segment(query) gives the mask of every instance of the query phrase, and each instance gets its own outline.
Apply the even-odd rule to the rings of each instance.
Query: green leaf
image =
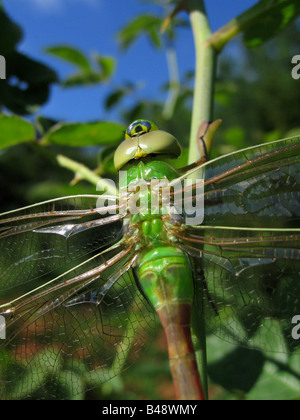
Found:
[[[299,0],[260,0],[258,3],[228,23],[213,34],[209,40],[208,43],[214,47],[217,51],[221,51],[228,42],[241,32],[244,32],[244,38],[245,42],[248,47],[255,47],[267,41],[278,34],[281,31],[299,15],[300,11],[300,4]]]
[[[48,131],[55,125],[59,122],[58,121],[44,117],[40,115],[36,119],[36,123],[37,129],[38,129],[40,134],[43,135]]]
[[[248,400],[283,400],[300,399],[299,365],[299,356],[295,354],[296,355],[289,356],[281,354],[277,354],[270,358],[270,361],[267,360],[262,373],[255,385],[248,394]],[[288,364],[286,360],[286,359],[288,359]]]
[[[95,58],[99,65],[101,70],[101,72],[103,79],[107,79],[112,76],[115,70],[115,66],[116,66],[115,60],[111,57],[107,56],[102,56],[96,55]]]
[[[132,21],[124,28],[119,32],[118,36],[118,40],[120,41],[122,49],[127,49],[139,36],[143,35],[147,35],[150,40],[155,47],[159,48],[161,45],[161,41],[159,35],[160,29],[162,22],[161,18],[151,15],[141,15]]]
[[[15,116],[0,115],[0,149],[2,149],[19,144],[27,141],[34,140],[35,136],[35,131],[34,127],[31,123],[20,118]]]
[[[91,85],[99,83],[103,81],[103,79],[102,75],[97,73],[91,72],[85,72],[76,74],[69,76],[63,83],[62,81],[62,86],[67,87],[80,86],[84,86]]]
[[[124,127],[119,124],[111,122],[92,122],[90,123],[79,123],[59,124],[52,128],[45,136],[43,140],[43,144],[53,144],[76,147],[80,147],[97,145],[101,145],[109,143],[118,142],[122,140],[124,135]]]
[[[14,382],[15,388],[14,386],[13,392],[17,399],[21,399],[26,397],[29,392],[38,393],[40,388],[43,386],[49,374],[53,377],[56,373],[59,374],[63,364],[63,361],[59,354],[58,354],[50,348],[46,348],[46,349],[36,354],[35,358],[31,362],[31,369],[25,369],[22,371],[22,375],[18,374],[19,381]],[[54,360],[55,363],[52,367],[48,360]],[[16,365],[11,367],[15,369],[18,367]]]
[[[81,52],[77,49],[67,46],[48,47],[45,51],[74,65],[79,68],[79,72],[70,76],[64,81],[61,83],[64,87],[81,86],[96,84],[107,80],[113,73],[115,69],[115,60],[111,57],[102,57],[97,54],[94,55],[95,60],[100,68],[99,70],[94,70],[88,58]]]
[[[49,47],[45,49],[45,52],[51,54],[72,64],[80,68],[81,70],[86,71],[92,71],[88,58],[79,50],[72,47],[66,46],[52,46],[54,47]]]
[[[105,105],[106,110],[108,110],[112,108],[113,106],[117,105],[124,96],[125,94],[124,90],[120,89],[117,89],[117,90],[113,92],[106,98]]]
[[[279,33],[300,14],[300,4],[299,0],[261,0],[257,6],[260,11],[260,13],[250,27],[245,32],[244,39],[248,47],[256,47],[267,41]]]

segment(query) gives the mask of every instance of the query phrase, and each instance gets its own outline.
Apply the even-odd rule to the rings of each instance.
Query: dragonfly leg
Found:
[[[223,120],[219,119],[209,124],[207,121],[202,122],[198,130],[197,136],[198,146],[199,151],[201,157],[195,162],[178,170],[180,172],[185,172],[203,164],[208,160],[208,155],[210,151],[212,144],[214,134],[220,125]]]

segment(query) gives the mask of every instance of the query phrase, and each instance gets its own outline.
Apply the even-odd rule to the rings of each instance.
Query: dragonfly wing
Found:
[[[155,318],[151,307],[141,294],[136,284],[132,269],[136,256],[133,251],[122,244],[118,244],[93,256],[83,263],[49,281],[43,286],[12,300],[9,305],[3,305],[7,337],[0,348],[1,372],[0,392],[2,397],[18,399],[25,398],[41,399],[50,398],[68,398],[104,382],[122,371],[129,364],[128,359],[132,362],[138,357],[146,340],[147,330],[155,325]]]
[[[63,392],[68,392],[68,398],[86,388],[105,381],[115,375],[126,366],[128,354],[134,359],[144,343],[145,323],[150,326],[154,318],[152,310],[137,288],[131,267],[136,257],[131,248],[122,241],[123,233],[122,215],[114,197],[108,197],[106,206],[99,207],[99,196],[77,196],[54,200],[0,215],[0,321],[5,320],[6,339],[0,342],[0,398],[44,398],[63,397]],[[102,204],[105,197],[101,196]]]
[[[0,215],[0,292],[17,287],[28,282],[31,283],[28,287],[33,288],[32,282],[43,282],[45,277],[53,273],[53,276],[57,275],[56,271],[61,268],[65,271],[87,258],[90,253],[95,252],[110,246],[122,238],[122,214],[105,215],[100,213],[101,209],[97,208],[98,196],[78,196],[54,200],[16,211]]]
[[[198,287],[202,287],[203,292],[197,291],[198,295],[204,297],[204,307],[201,301],[201,307],[205,309],[209,327],[214,332],[227,340],[238,342],[239,344],[271,351],[278,351],[283,352],[296,351],[300,352],[300,343],[293,334],[294,327],[293,322],[294,317],[300,314],[300,284],[299,280],[300,266],[300,229],[283,230],[212,228],[189,227],[185,232],[180,234],[186,252],[196,258],[201,268],[202,277],[199,277]]]
[[[253,147],[224,156],[205,163],[198,169],[191,170],[177,180],[181,182],[187,179],[200,180],[204,181],[204,191],[194,198],[198,206],[202,205],[204,210],[204,220],[199,221],[205,225],[219,226],[287,228],[299,225],[300,215],[300,137],[295,137]],[[193,219],[188,223],[193,225]],[[195,224],[199,224],[196,219]]]
[[[205,290],[205,298],[209,303],[206,307],[211,316],[209,323],[213,329],[230,340],[234,337],[240,343],[269,350],[284,351],[299,349],[299,342],[293,338],[293,317],[300,314],[300,284],[299,280],[300,266],[300,137],[295,137],[246,149],[205,163],[201,168],[192,170],[183,176],[182,180],[191,177],[195,179],[203,177],[204,183],[203,193],[193,197],[196,202],[201,200],[204,207],[204,219],[201,225],[192,222],[185,226],[185,231],[177,233],[178,238],[183,241],[187,252],[199,260],[203,275],[202,284]]]

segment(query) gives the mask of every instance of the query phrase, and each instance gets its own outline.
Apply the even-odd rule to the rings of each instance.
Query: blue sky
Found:
[[[121,52],[116,39],[116,33],[137,14],[158,11],[157,7],[140,0],[3,0],[3,4],[10,17],[24,29],[24,38],[20,45],[19,50],[51,66],[58,74],[62,78],[74,72],[75,68],[70,65],[43,53],[45,47],[64,44],[76,47],[89,54],[96,51],[101,55],[111,55],[117,60],[117,69],[112,81],[112,85],[100,85],[96,87],[64,89],[56,85],[52,88],[50,100],[39,112],[47,117],[69,121],[113,120],[117,118],[115,114],[104,110],[103,101],[113,86],[121,85],[125,81],[138,81],[140,86],[140,97],[163,98],[164,93],[160,90],[160,86],[168,80],[168,72],[165,54],[154,49],[147,40],[142,38],[127,52]],[[256,3],[258,0],[206,0],[207,8],[212,29],[215,30],[237,15]],[[194,67],[194,54],[192,34],[188,28],[180,31],[176,44],[176,49],[179,65],[179,71],[181,76]]]

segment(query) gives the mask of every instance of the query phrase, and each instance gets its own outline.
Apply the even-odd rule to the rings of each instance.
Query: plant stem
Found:
[[[211,36],[211,32],[204,5],[203,0],[187,0],[187,4],[194,38],[196,58],[195,75],[194,100],[193,106],[190,139],[189,156],[188,163],[191,164],[201,157],[197,145],[197,132],[201,123],[205,121],[209,122],[212,120],[213,108],[214,81],[215,77],[216,61],[216,50],[206,42]]]
[[[207,17],[203,0],[186,0],[186,4],[188,9],[194,38],[195,46],[196,63],[195,68],[195,81],[191,128],[190,137],[189,156],[188,163],[191,164],[200,158],[200,151],[198,147],[197,135],[200,125],[204,122],[212,122],[213,110],[214,82],[215,78],[216,60],[217,55],[216,50],[206,42],[211,36],[211,32]],[[196,290],[192,322],[192,336],[199,372],[201,379],[204,392],[208,398],[207,373],[206,342],[206,330],[205,321],[201,305],[203,301],[202,290]],[[199,305],[195,304],[197,299]]]
[[[169,75],[169,83],[170,85],[168,95],[162,114],[164,118],[168,120],[172,117],[178,96],[180,91],[180,87],[178,67],[177,58],[175,49],[171,46],[168,46],[166,52]]]
[[[57,161],[60,166],[68,169],[75,173],[75,176],[78,175],[80,176],[80,179],[84,179],[95,185],[99,184],[100,182],[103,187],[107,188],[106,194],[117,195],[117,191],[115,187],[111,184],[97,175],[92,171],[84,165],[62,155],[57,155]]]

